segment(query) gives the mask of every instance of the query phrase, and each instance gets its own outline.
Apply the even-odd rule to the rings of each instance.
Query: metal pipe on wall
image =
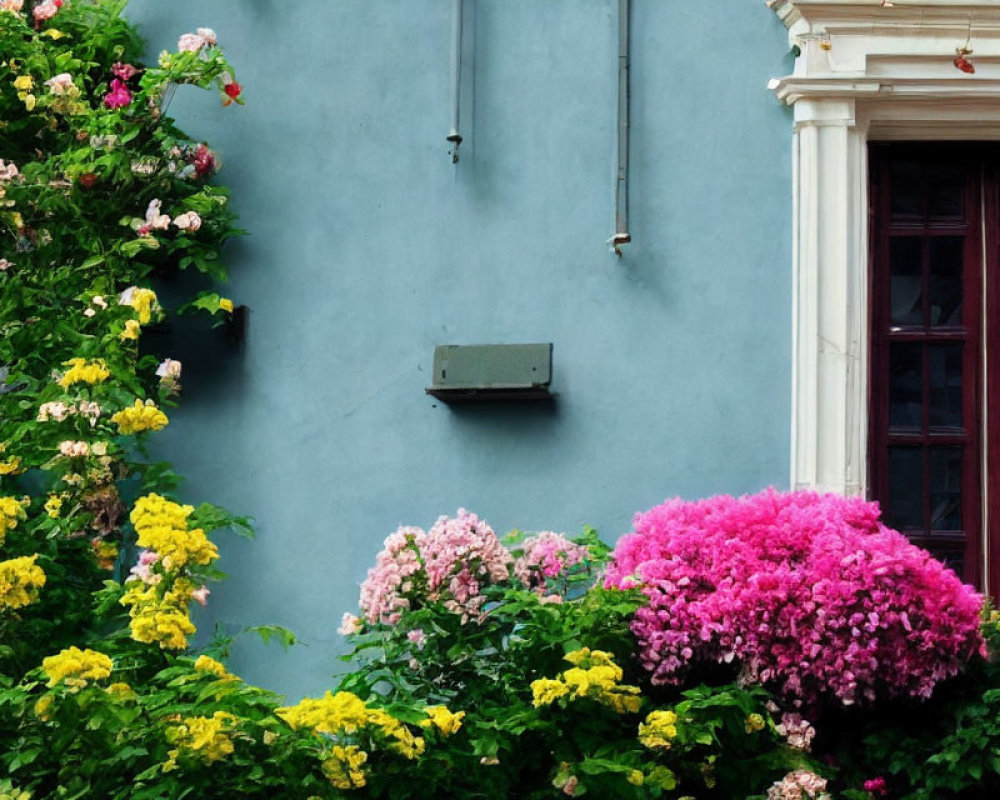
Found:
[[[446,138],[453,146],[450,152],[452,163],[457,163],[459,159],[459,147],[463,138],[460,133],[460,105],[463,25],[463,0],[453,0],[452,19],[452,42],[450,75],[451,81],[452,117],[450,130]]]
[[[622,255],[621,246],[631,241],[631,236],[628,230],[629,167],[630,105],[630,26],[631,4],[630,0],[619,0],[618,21],[618,95],[617,164],[615,207],[615,232],[610,240],[613,252],[618,256]]]

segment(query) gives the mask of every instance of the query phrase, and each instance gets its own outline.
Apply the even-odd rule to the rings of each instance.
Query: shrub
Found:
[[[773,685],[788,698],[814,704],[832,695],[845,704],[901,695],[928,697],[938,681],[956,674],[973,655],[986,652],[978,627],[982,598],[930,555],[880,523],[878,505],[834,494],[766,492],[740,498],[721,496],[697,502],[673,500],[635,517],[633,533],[620,539],[604,582],[609,587],[641,586],[650,603],[637,611],[632,629],[638,639],[642,662],[658,684],[679,684],[699,662],[733,663],[741,669],[743,679]]]

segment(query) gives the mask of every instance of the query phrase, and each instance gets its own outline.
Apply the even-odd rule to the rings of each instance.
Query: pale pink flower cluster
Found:
[[[518,548],[520,552],[514,562],[513,573],[526,586],[544,591],[546,579],[560,575],[570,568],[584,561],[590,553],[585,546],[575,544],[563,535],[552,531],[544,531],[524,540]]]
[[[90,448],[87,442],[83,441],[73,441],[67,440],[60,443],[59,448],[60,455],[70,458],[76,458],[89,456]]]
[[[215,32],[209,28],[198,28],[196,33],[187,33],[182,35],[179,39],[177,47],[178,51],[183,52],[197,52],[208,46],[213,46],[217,44],[217,37]]]
[[[0,183],[12,181],[21,177],[18,169],[13,162],[6,162],[2,159],[0,159]]]
[[[127,581],[135,580],[139,580],[148,585],[158,585],[162,580],[162,574],[152,572],[152,567],[160,560],[160,556],[156,551],[148,550],[144,550],[140,552],[136,565],[130,569],[130,575]]]
[[[32,10],[32,13],[36,23],[49,19],[56,15],[59,9],[63,4],[63,0],[42,0],[42,2],[36,4]]]
[[[798,712],[785,712],[781,718],[781,722],[775,728],[778,734],[786,738],[788,745],[794,749],[809,751],[811,747],[811,742],[817,733],[809,721],[805,720]]]
[[[76,88],[72,76],[68,73],[61,73],[45,81],[45,84],[53,95],[60,96],[69,93]]]
[[[199,214],[193,211],[189,211],[181,214],[174,218],[173,223],[179,230],[188,230],[195,232],[199,230],[202,224],[202,220]]]
[[[20,12],[23,7],[23,0],[0,0],[0,11]]]
[[[720,496],[696,502],[673,500],[634,518],[635,532],[620,539],[605,577],[606,587],[642,587],[650,603],[637,611],[632,628],[638,639],[641,660],[658,684],[680,683],[688,666],[696,661],[739,662],[747,680],[771,684],[789,698],[811,703],[831,694],[845,704],[895,695],[929,696],[938,681],[956,674],[973,655],[986,653],[978,622],[983,598],[927,553],[880,523],[878,505],[836,494],[766,492],[740,498]]]
[[[136,231],[140,236],[146,236],[153,230],[166,230],[169,226],[171,222],[170,216],[165,214],[160,213],[162,200],[154,199],[149,202],[146,211],[144,221],[136,221],[134,224]]]
[[[766,796],[767,800],[819,800],[830,797],[825,792],[827,780],[803,768],[789,773],[780,781],[774,783],[768,790]]]
[[[60,401],[46,402],[41,405],[35,420],[39,422],[55,421],[60,422],[72,415],[78,415],[86,417],[91,428],[95,427],[102,412],[100,405],[95,401],[80,400],[78,404],[72,404],[68,405]]]
[[[7,271],[11,267],[15,265],[11,262],[4,258],[0,258],[0,271]]]
[[[447,610],[461,616],[463,622],[481,618],[485,596],[481,593],[485,586],[509,579],[512,557],[500,542],[492,528],[471,512],[460,508],[455,518],[441,517],[428,532],[412,527],[402,527],[389,536],[361,588],[360,607],[368,622],[396,624],[404,610],[430,603],[442,603]]]

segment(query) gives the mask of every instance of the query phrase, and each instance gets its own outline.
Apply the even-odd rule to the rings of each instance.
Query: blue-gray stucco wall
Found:
[[[233,576],[215,587],[201,626],[276,623],[291,627],[309,646],[288,653],[242,638],[234,650],[233,668],[247,679],[297,697],[327,689],[343,642],[335,630],[342,612],[356,608],[357,588],[385,536],[401,523],[428,527],[438,515],[469,507],[498,528],[577,530],[589,522],[611,541],[629,528],[631,515],[670,497],[744,492],[789,482],[791,233],[790,118],[764,86],[788,69],[786,32],[762,2],[635,0],[633,14],[631,242],[618,260],[604,243],[613,231],[617,40],[615,0],[468,0],[462,158],[453,166],[447,155],[451,3],[447,0],[174,0],[133,0],[129,13],[147,36],[152,57],[198,26],[214,27],[245,88],[246,107],[222,108],[216,94],[181,88],[169,110],[183,128],[219,151],[246,237],[229,246],[230,296],[252,309],[243,351],[208,350],[186,364],[185,395],[158,447],[187,476],[186,499],[215,501],[257,518],[259,538],[250,544],[223,534],[221,567]],[[435,344],[554,342],[555,406],[451,408],[425,395]]]

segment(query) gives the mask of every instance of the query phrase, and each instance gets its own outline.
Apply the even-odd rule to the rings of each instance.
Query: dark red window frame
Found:
[[[966,581],[982,587],[983,503],[989,503],[988,517],[995,532],[1000,520],[1000,442],[995,435],[984,438],[997,444],[988,450],[991,497],[983,498],[983,381],[987,381],[990,410],[985,416],[992,433],[1000,430],[1000,368],[1000,257],[1000,148],[991,144],[949,143],[920,145],[894,144],[870,146],[870,331],[869,495],[881,503],[884,516],[919,544],[953,565]],[[961,239],[961,319],[940,323],[931,313],[936,276],[932,274],[932,254]],[[953,408],[947,421],[932,402],[932,353],[938,366],[947,354],[952,358],[960,352],[961,400],[960,422]],[[942,454],[957,454],[953,464],[960,464],[960,512],[947,517],[951,525],[934,526],[943,519],[931,491],[932,477],[940,474]],[[893,276],[900,280],[900,263],[909,264],[907,279],[919,279],[919,296],[907,318],[897,309],[893,318]],[[932,213],[943,174],[961,185],[947,188],[953,206],[961,197],[959,212],[949,205],[946,213]],[[1000,590],[1000,542],[991,535],[990,588],[994,595]],[[988,276],[984,302],[983,271],[984,233]],[[992,358],[983,359],[984,332]],[[937,375],[947,393],[949,375]],[[914,385],[913,376],[918,375],[919,391]]]

